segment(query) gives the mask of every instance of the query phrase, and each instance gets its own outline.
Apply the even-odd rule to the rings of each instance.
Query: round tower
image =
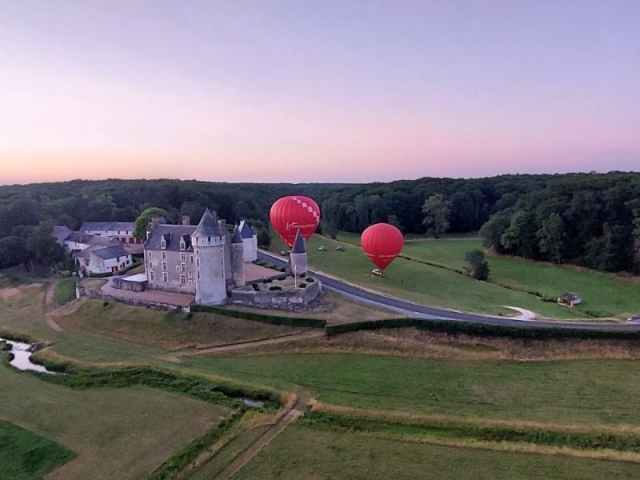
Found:
[[[231,269],[234,287],[241,287],[245,285],[244,262],[244,246],[243,239],[241,235],[240,229],[236,227],[232,236],[230,249],[231,257]]]
[[[192,243],[196,257],[196,303],[206,305],[219,305],[225,303],[227,298],[225,270],[225,236],[217,221],[216,214],[211,212],[207,209],[196,229],[192,234]]]
[[[300,230],[298,230],[290,254],[290,263],[291,273],[294,275],[306,274],[307,270],[307,255],[305,241],[301,234]]]

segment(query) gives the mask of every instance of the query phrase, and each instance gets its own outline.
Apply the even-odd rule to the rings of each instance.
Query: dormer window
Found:
[[[161,249],[166,249],[167,243],[166,245],[166,240],[163,238],[161,241]]]
[[[186,244],[184,240],[181,240],[180,245],[180,250],[185,250],[186,248]]]

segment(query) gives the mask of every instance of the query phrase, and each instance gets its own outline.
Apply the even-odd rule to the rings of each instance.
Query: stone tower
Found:
[[[241,287],[245,285],[244,262],[244,246],[241,234],[240,229],[236,227],[232,236],[230,248],[231,268],[234,287]]]
[[[253,228],[246,220],[242,220],[239,225],[240,232],[244,245],[244,260],[247,264],[255,261],[258,259],[258,255],[257,234]]]
[[[192,234],[192,243],[196,257],[196,303],[206,305],[219,305],[225,303],[227,297],[225,271],[225,233],[220,227],[215,214],[207,209],[196,229]]]
[[[306,274],[307,270],[307,255],[305,241],[301,234],[300,230],[298,230],[290,254],[290,266],[292,274],[297,275]]]

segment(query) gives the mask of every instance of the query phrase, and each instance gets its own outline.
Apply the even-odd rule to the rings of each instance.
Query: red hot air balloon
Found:
[[[400,230],[396,227],[390,224],[384,223],[379,223],[370,226],[363,231],[361,235],[361,245],[365,253],[373,263],[383,270],[395,259],[402,249],[403,243],[403,236]]]
[[[283,197],[274,202],[270,210],[270,220],[276,232],[287,243],[288,247],[292,247],[298,230],[300,230],[302,235],[305,240],[309,239],[315,231],[320,222],[320,210],[315,201],[308,197],[296,195],[292,196]]]

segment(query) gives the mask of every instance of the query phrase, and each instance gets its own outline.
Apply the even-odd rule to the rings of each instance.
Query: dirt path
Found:
[[[57,332],[63,332],[62,328],[53,318],[52,313],[55,308],[54,302],[53,300],[56,289],[58,285],[59,281],[54,281],[49,284],[46,292],[44,302],[44,313],[46,322],[49,327],[53,330]]]
[[[288,408],[274,425],[239,455],[216,476],[216,479],[229,479],[252,459],[291,423],[298,419],[303,413],[308,397],[309,396],[300,396],[295,404]]]
[[[304,339],[309,339],[318,338],[324,336],[324,330],[315,330],[306,332],[283,335],[260,340],[254,340],[218,346],[200,349],[190,349],[172,353],[171,357],[192,356],[210,354],[226,353],[258,346],[269,345]]]

